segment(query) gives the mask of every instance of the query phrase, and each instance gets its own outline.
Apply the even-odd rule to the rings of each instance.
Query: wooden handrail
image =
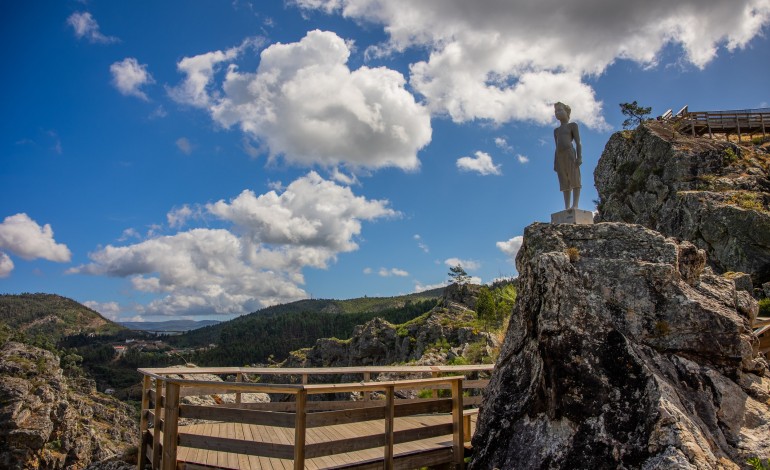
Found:
[[[464,374],[492,371],[492,365],[473,366],[389,367],[303,369],[278,370],[271,368],[183,368],[139,369],[144,376],[143,382],[140,454],[139,468],[149,459],[153,468],[177,468],[177,446],[266,457],[293,458],[295,469],[304,468],[306,458],[350,452],[371,447],[384,446],[383,462],[386,468],[392,468],[394,460],[394,444],[452,433],[452,461],[456,468],[462,468],[467,421],[463,416],[463,389],[484,388],[489,380],[464,380],[464,375],[436,376],[442,374]],[[265,442],[250,446],[247,441],[226,437],[206,438],[190,432],[178,432],[179,418],[191,418],[228,423],[241,423],[272,427],[294,428],[294,445]],[[237,403],[226,406],[198,405],[184,405],[180,403],[181,396],[200,394],[236,393],[237,401],[240,393],[273,393],[294,395],[294,408],[281,412],[249,409],[246,404]],[[410,374],[431,373],[431,378],[325,384],[283,384],[243,382],[245,374],[266,375],[336,375],[367,374],[367,378],[378,372]],[[306,444],[307,428],[375,421],[384,422],[382,440],[376,435],[334,440],[327,443]],[[364,392],[365,396],[374,391],[384,392],[385,401],[351,402],[352,408],[333,407],[338,411],[313,412],[308,410],[308,395]],[[394,420],[398,417],[451,411],[452,422],[395,431]],[[451,389],[451,399],[402,400],[396,400],[394,391],[406,389]],[[180,373],[187,376],[200,374],[235,375],[235,382],[227,382],[179,378]],[[153,424],[153,433],[149,432],[149,417]],[[293,455],[285,453],[291,447]]]

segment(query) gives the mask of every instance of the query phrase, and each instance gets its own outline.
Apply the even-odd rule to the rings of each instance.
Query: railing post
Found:
[[[432,391],[432,398],[438,398],[438,389],[435,389],[435,387]],[[434,371],[435,372],[431,372],[431,376],[434,378],[436,378],[440,377],[440,372]]]
[[[294,448],[294,470],[303,470],[305,462],[306,419],[306,409],[307,391],[304,389],[300,389],[296,395],[295,435]]]
[[[176,465],[178,434],[177,435],[178,426],[180,391],[180,385],[175,383],[166,382],[166,393],[164,403],[163,442],[163,451],[162,466],[163,470],[176,470]]]
[[[464,468],[464,442],[463,419],[463,400],[462,377],[452,381],[451,387],[452,389],[452,411],[453,433],[453,443],[454,465],[456,469],[460,470]]]
[[[144,374],[142,384],[142,390],[140,414],[140,431],[138,453],[138,457],[137,470],[143,470],[146,457],[146,450],[147,446],[146,439],[146,435],[148,427],[148,418],[147,414],[149,410],[149,392],[152,385],[151,378]]]
[[[235,399],[236,404],[240,405],[242,403],[242,399],[241,392],[237,390],[236,394]],[[239,371],[236,375],[236,382],[239,383],[243,381],[243,374]]]
[[[371,373],[367,371],[368,372],[363,372],[363,381],[366,382],[370,382],[371,380]],[[365,401],[369,401],[370,399],[370,392],[364,390],[363,395],[363,400]]]
[[[384,451],[384,468],[387,470],[392,470],[394,465],[394,417],[395,411],[394,407],[395,403],[394,388],[393,384],[386,387],[385,432],[386,441]]]
[[[153,454],[152,459],[152,467],[154,470],[160,468],[160,441],[161,427],[162,409],[161,404],[164,400],[164,391],[163,382],[159,379],[156,378],[155,383],[155,393],[153,433],[153,443],[152,450]]]

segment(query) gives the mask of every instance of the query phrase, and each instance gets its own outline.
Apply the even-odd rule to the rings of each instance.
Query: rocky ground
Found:
[[[64,376],[59,366],[59,358],[48,351],[21,343],[7,342],[0,349],[0,423],[0,468],[15,469],[37,468],[42,469],[82,469],[95,462],[129,453],[137,440],[138,427],[131,408],[125,403],[96,391],[94,382],[86,379],[71,379]]]
[[[716,469],[745,467],[748,458],[770,456],[770,381],[765,360],[756,355],[757,341],[749,328],[758,308],[756,302],[747,291],[736,290],[735,281],[713,273],[706,266],[706,253],[687,241],[681,243],[638,225],[604,223],[591,226],[534,224],[525,231],[524,242],[517,259],[519,293],[505,341],[480,414],[471,468],[561,469],[572,468]]]
[[[596,186],[599,196],[599,221],[637,223],[672,237],[690,241],[706,252],[709,264],[719,272],[741,272],[750,274],[755,288],[760,289],[762,284],[770,282],[770,144],[754,145],[749,144],[739,145],[729,142],[680,134],[669,124],[651,121],[634,130],[615,133],[609,140],[594,172]]]

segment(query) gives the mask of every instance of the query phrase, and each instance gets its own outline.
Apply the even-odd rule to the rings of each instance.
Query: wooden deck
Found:
[[[770,109],[759,109],[728,111],[689,111],[687,105],[674,115],[670,109],[657,119],[675,123],[679,128],[679,132],[696,136],[703,136],[707,134],[713,138],[715,134],[728,135],[737,135],[739,142],[744,135],[751,136],[755,134],[761,134],[764,139],[770,130]]]
[[[229,469],[402,468],[406,469],[434,466],[462,469],[465,450],[475,428],[476,414],[492,365],[464,366],[302,369],[213,368],[195,369],[140,369],[144,373],[138,469],[149,462],[153,469]],[[263,403],[241,403],[242,393],[266,393],[282,401]],[[310,379],[350,377],[357,374],[365,380],[352,383],[308,383]],[[185,403],[184,397],[210,396],[216,404]],[[219,381],[201,374],[226,375],[230,381]],[[221,398],[230,393],[229,404]]]
[[[177,467],[193,469],[216,468],[236,470],[264,469],[269,470],[290,470],[294,468],[293,460],[200,449],[181,446],[177,450]],[[210,437],[226,438],[280,444],[291,444],[295,433],[285,428],[237,423],[212,422],[179,427],[179,433]],[[445,436],[394,444],[394,468],[414,468],[441,460],[450,461],[452,456],[452,439]],[[376,467],[382,468],[383,446],[308,459],[304,463],[306,469],[332,469]],[[382,421],[364,421],[356,423],[309,429],[306,437],[308,445],[317,444],[332,444],[341,439],[352,439],[381,434],[384,430]],[[437,425],[451,425],[451,415],[427,415],[395,419],[394,432],[411,431]],[[472,427],[468,430],[471,435],[475,431],[476,415],[472,414],[469,421]]]

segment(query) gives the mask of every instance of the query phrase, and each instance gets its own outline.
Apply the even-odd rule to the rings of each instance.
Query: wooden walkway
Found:
[[[664,121],[673,122],[679,126],[679,132],[696,136],[708,135],[713,138],[714,134],[737,135],[739,140],[745,135],[761,134],[764,139],[770,131],[770,109],[758,109],[727,111],[689,111],[687,105],[674,115],[670,109],[657,119]]]
[[[408,469],[432,466],[462,469],[466,446],[475,428],[477,409],[482,397],[481,391],[489,382],[485,377],[493,370],[491,365],[466,366],[300,369],[249,368],[161,369],[139,369],[144,374],[138,468],[149,462],[153,469],[232,469],[401,468]],[[242,393],[267,393],[286,401],[263,403],[241,403]],[[310,378],[352,376],[357,374],[366,380],[353,383],[308,383]],[[184,404],[183,397],[211,396],[217,404]],[[287,383],[267,383],[281,376],[296,376]],[[227,375],[231,381],[219,381],[203,374]],[[370,379],[382,373],[389,374],[380,381]],[[230,403],[223,402],[224,394],[231,394]],[[408,378],[392,380],[398,374]]]
[[[290,470],[294,468],[293,460],[183,447],[177,449],[177,466],[185,468],[243,470],[259,469],[272,470]],[[282,444],[292,444],[294,433],[285,428],[235,423],[213,422],[179,427],[180,433]],[[394,445],[395,468],[414,468],[440,460],[449,461],[452,455],[452,439],[445,437],[434,437]],[[305,460],[305,469],[322,469],[364,468],[370,465],[382,469],[383,446],[368,449],[337,454]],[[307,430],[307,444],[329,444],[341,439],[350,439],[381,434],[384,430],[381,421],[365,421],[357,423],[331,426]],[[395,432],[419,429],[442,424],[451,426],[451,415],[427,415],[395,419]],[[475,413],[469,421],[471,425],[470,435],[475,431],[476,419]]]

